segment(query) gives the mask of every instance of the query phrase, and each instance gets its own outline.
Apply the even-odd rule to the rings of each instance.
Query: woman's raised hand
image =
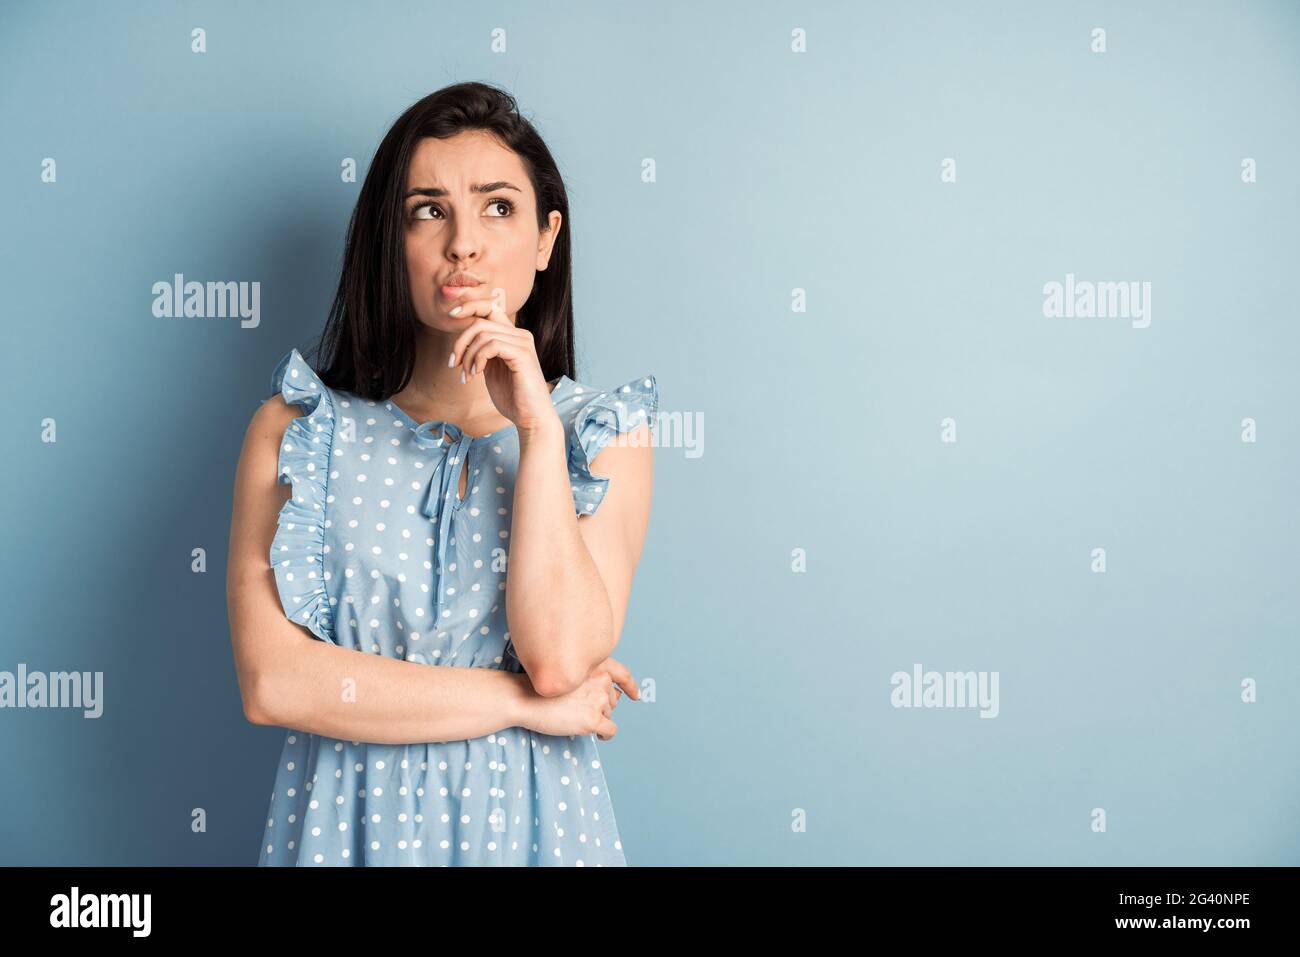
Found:
[[[504,289],[497,287],[486,293],[481,286],[461,287],[460,298],[451,313],[459,318],[476,317],[456,337],[448,365],[461,367],[463,381],[482,372],[492,401],[502,415],[511,420],[521,432],[529,431],[558,416],[551,400],[550,387],[544,377],[531,332],[513,325],[505,311]]]

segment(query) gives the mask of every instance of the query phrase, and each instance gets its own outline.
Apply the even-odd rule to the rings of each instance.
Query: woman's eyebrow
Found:
[[[484,184],[471,184],[470,188],[471,192],[483,193],[496,191],[502,189],[511,189],[522,192],[520,188],[506,181],[496,181]],[[449,195],[448,191],[440,187],[412,188],[404,198],[408,198],[418,195],[433,197],[440,197]]]

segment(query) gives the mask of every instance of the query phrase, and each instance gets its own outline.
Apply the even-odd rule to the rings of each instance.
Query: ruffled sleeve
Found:
[[[649,424],[652,440],[656,434],[658,399],[657,382],[651,374],[631,381],[610,391],[593,393],[588,397],[581,397],[568,439],[568,460],[573,498],[577,515],[595,513],[605,495],[609,484],[608,478],[595,475],[591,472],[591,464],[601,450],[619,434],[629,432],[643,424]]]
[[[270,557],[284,614],[323,640],[337,644],[326,582],[329,574],[324,570],[327,486],[335,422],[335,406],[333,394],[295,348],[279,361],[272,375],[271,394],[279,393],[287,403],[301,405],[304,415],[289,422],[282,440],[278,460],[278,483],[292,485],[292,493],[280,511]]]

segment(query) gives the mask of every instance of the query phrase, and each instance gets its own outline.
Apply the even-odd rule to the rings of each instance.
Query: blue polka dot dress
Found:
[[[362,652],[433,666],[523,670],[510,642],[505,597],[512,506],[519,451],[515,427],[472,438],[448,421],[416,422],[395,405],[329,389],[294,348],[274,368],[271,390],[304,410],[285,430],[279,457],[279,481],[293,487],[279,517],[270,555],[283,612],[319,639]],[[518,866],[623,866],[627,865],[594,736],[553,736],[513,727],[474,739],[401,745],[366,743],[289,730],[282,745],[258,865],[385,866],[505,865]],[[590,472],[590,461],[617,435],[647,422],[654,431],[658,400],[655,379],[647,375],[608,391],[591,389],[561,375],[551,397],[565,428],[572,494],[578,515],[596,512],[610,482]],[[466,495],[459,498],[459,474],[467,469]]]

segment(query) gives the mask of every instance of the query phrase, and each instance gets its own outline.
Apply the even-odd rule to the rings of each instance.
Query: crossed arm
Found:
[[[650,453],[649,447],[607,447],[592,465],[611,479],[610,492],[596,514],[578,519],[572,507],[562,436],[548,430],[521,436],[520,468],[507,581],[507,614],[514,644],[527,675],[491,669],[438,667],[361,653],[322,641],[284,615],[268,558],[280,510],[292,490],[278,482],[279,445],[289,421],[302,413],[276,395],[255,412],[244,439],[236,474],[227,577],[227,599],[236,669],[246,717],[255,723],[289,727],[341,739],[397,744],[469,739],[514,726],[529,727],[543,697],[567,693],[612,652],[617,642],[649,515]]]
[[[520,433],[520,458],[512,518],[506,596],[511,639],[536,691],[545,696],[564,694],[578,686],[597,664],[611,656],[619,639],[635,573],[647,531],[652,487],[652,457],[648,426],[644,424],[603,449],[592,464],[598,474],[611,478],[610,491],[595,514],[576,516],[569,481],[564,429],[557,416],[535,430]]]

